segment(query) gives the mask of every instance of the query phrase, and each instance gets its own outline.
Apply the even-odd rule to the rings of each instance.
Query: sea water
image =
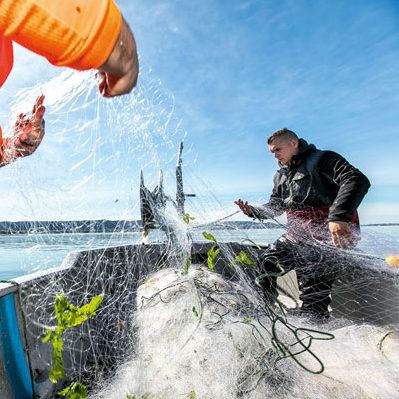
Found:
[[[0,280],[8,280],[16,277],[51,268],[60,266],[66,255],[70,252],[82,251],[124,245],[138,244],[142,236],[141,232],[113,232],[111,233],[77,233],[47,234],[34,234],[0,235]],[[280,231],[259,229],[259,230],[243,231],[239,233],[229,230],[208,230],[220,241],[229,241],[244,240],[248,235],[256,240],[265,242],[272,241],[278,236]],[[166,239],[165,234],[158,230],[152,230],[149,235],[148,245],[154,242],[164,242]],[[192,235],[195,240],[204,240],[200,232],[196,232]]]
[[[0,280],[7,280],[38,271],[60,266],[67,253],[115,246],[136,244],[140,242],[141,232],[111,232],[113,233],[36,234],[0,235]],[[357,249],[367,254],[384,258],[391,255],[399,255],[399,226],[368,226],[362,228],[363,234]],[[248,229],[244,230],[228,229],[214,229],[205,227],[192,232],[193,241],[203,241],[202,230],[212,233],[218,242],[238,241],[239,242],[252,241],[263,244],[272,242],[285,231],[281,229]],[[161,231],[154,230],[149,233],[148,243],[165,241],[166,237]]]

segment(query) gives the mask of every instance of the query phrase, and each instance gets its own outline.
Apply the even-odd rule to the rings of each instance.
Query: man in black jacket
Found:
[[[338,268],[345,259],[324,245],[332,243],[337,248],[347,249],[355,246],[360,237],[359,223],[357,208],[370,187],[370,183],[366,176],[350,164],[340,155],[331,151],[320,151],[288,129],[281,129],[272,134],[268,139],[269,149],[278,160],[280,168],[274,178],[274,186],[269,202],[262,206],[252,206],[240,199],[235,202],[246,215],[261,220],[281,215],[285,211],[287,215],[288,231],[268,248],[261,261],[260,279],[262,287],[269,298],[277,297],[276,278],[270,275],[277,273],[282,269],[286,272],[295,268],[298,278],[302,303],[302,312],[308,312],[313,315],[324,317],[329,315],[328,307],[331,301],[330,292]]]

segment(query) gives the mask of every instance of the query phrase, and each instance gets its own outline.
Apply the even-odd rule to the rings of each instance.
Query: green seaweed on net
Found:
[[[216,249],[217,245],[217,242],[215,238],[212,234],[206,232],[202,232],[203,236],[208,240],[212,241],[214,243],[211,248],[207,253],[207,262],[208,266],[211,271],[215,271],[215,266],[214,261],[215,257],[219,254],[220,250],[220,248]]]
[[[191,265],[191,257],[188,253],[187,255],[186,262],[184,266],[184,275],[187,275],[190,267]]]
[[[247,253],[245,251],[241,251],[234,259],[233,261],[229,263],[229,267],[234,267],[232,266],[236,263],[240,263],[248,267],[252,267],[257,265],[257,263],[252,261],[249,257]]]
[[[187,254],[186,262],[184,266],[184,275],[187,275],[190,267],[191,265],[191,258],[190,254]],[[195,220],[195,217],[190,216],[188,213],[185,213],[183,219],[183,220],[187,225],[191,220]]]
[[[139,396],[128,394],[126,395],[126,399],[150,399],[151,397],[151,393],[147,392],[143,394],[144,395]]]
[[[62,353],[63,341],[62,336],[66,329],[82,324],[86,320],[90,317],[96,315],[96,311],[103,299],[102,295],[94,297],[89,303],[78,308],[68,302],[64,295],[58,294],[55,299],[55,304],[54,308],[58,323],[55,332],[49,328],[46,329],[47,334],[42,341],[44,343],[51,340],[53,348],[53,364],[50,371],[49,376],[50,381],[55,384],[61,379],[66,377]],[[86,387],[79,383],[74,383],[58,394],[64,396],[68,399],[82,399],[86,397],[87,393]]]
[[[199,317],[199,315],[198,311],[197,311],[195,306],[192,307],[192,312],[194,313],[195,317]]]
[[[216,248],[218,244],[216,238],[211,234],[206,232],[202,232],[203,236],[214,243],[210,249],[207,254],[207,263],[210,270],[214,271],[215,267],[214,260],[219,253],[221,248]],[[257,263],[251,260],[248,255],[245,251],[241,251],[233,260],[228,266],[232,268],[235,263],[240,263],[248,267],[252,267],[257,265]]]
[[[87,387],[79,382],[75,382],[63,390],[58,392],[58,395],[66,397],[66,399],[83,399],[87,397]]]
[[[195,217],[190,216],[188,213],[185,213],[183,219],[184,222],[188,224],[191,220],[195,220]]]

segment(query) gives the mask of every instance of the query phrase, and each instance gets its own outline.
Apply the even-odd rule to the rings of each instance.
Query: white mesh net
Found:
[[[141,235],[136,226],[129,224],[139,212],[139,170],[143,169],[147,188],[157,185],[158,169],[164,169],[165,185],[173,191],[177,144],[186,136],[174,113],[173,98],[164,93],[161,85],[144,68],[140,86],[131,97],[108,102],[96,96],[91,75],[66,72],[47,84],[22,93],[15,99],[15,110],[28,109],[42,90],[46,94],[47,130],[43,151],[2,171],[2,180],[10,182],[10,199],[3,205],[12,213],[15,206],[20,210],[18,218],[28,220],[63,220],[56,235],[45,229],[34,237],[18,236],[19,241],[32,240],[26,259],[35,255],[35,245],[53,252],[56,246],[83,251],[68,256],[60,269],[44,272],[55,260],[44,262],[42,253],[21,272],[41,270],[42,274],[18,280],[31,372],[38,385],[38,393],[49,392],[48,372],[52,362],[50,343],[40,343],[46,328],[55,328],[54,297],[63,293],[70,303],[81,307],[98,294],[105,297],[95,317],[65,332],[63,352],[67,377],[57,389],[73,380],[87,384],[91,398],[369,398],[394,398],[399,390],[397,375],[399,368],[399,275],[398,270],[378,259],[393,254],[397,244],[397,226],[389,233],[370,227],[364,227],[359,249],[370,255],[338,252],[315,242],[303,241],[298,245],[285,246],[283,257],[272,262],[292,271],[283,277],[281,271],[265,266],[265,243],[274,241],[286,230],[281,222],[251,224],[239,214],[231,215],[237,210],[215,196],[192,165],[183,164],[184,178],[189,191],[198,197],[186,200],[186,211],[196,219],[186,224],[178,217],[171,202],[167,201],[165,220],[174,238],[160,231],[151,231],[147,245],[136,245]],[[306,285],[301,283],[301,278],[320,288],[325,298],[332,294],[330,319],[314,319],[300,312]],[[122,219],[127,223],[111,225],[98,236],[94,228],[80,234],[74,221],[99,218]],[[275,299],[264,292],[277,273]],[[255,265],[234,261],[242,250]],[[215,272],[206,268],[212,247],[214,254]],[[28,226],[24,232],[37,233],[39,223]],[[215,241],[204,239],[203,232],[211,234]],[[295,267],[300,262],[306,270]]]

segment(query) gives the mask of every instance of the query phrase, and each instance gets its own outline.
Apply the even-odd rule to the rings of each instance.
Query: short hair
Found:
[[[284,128],[274,132],[273,134],[269,136],[267,140],[267,144],[271,145],[273,141],[277,139],[281,139],[288,140],[294,139],[299,140],[298,136],[292,131],[286,128]]]

